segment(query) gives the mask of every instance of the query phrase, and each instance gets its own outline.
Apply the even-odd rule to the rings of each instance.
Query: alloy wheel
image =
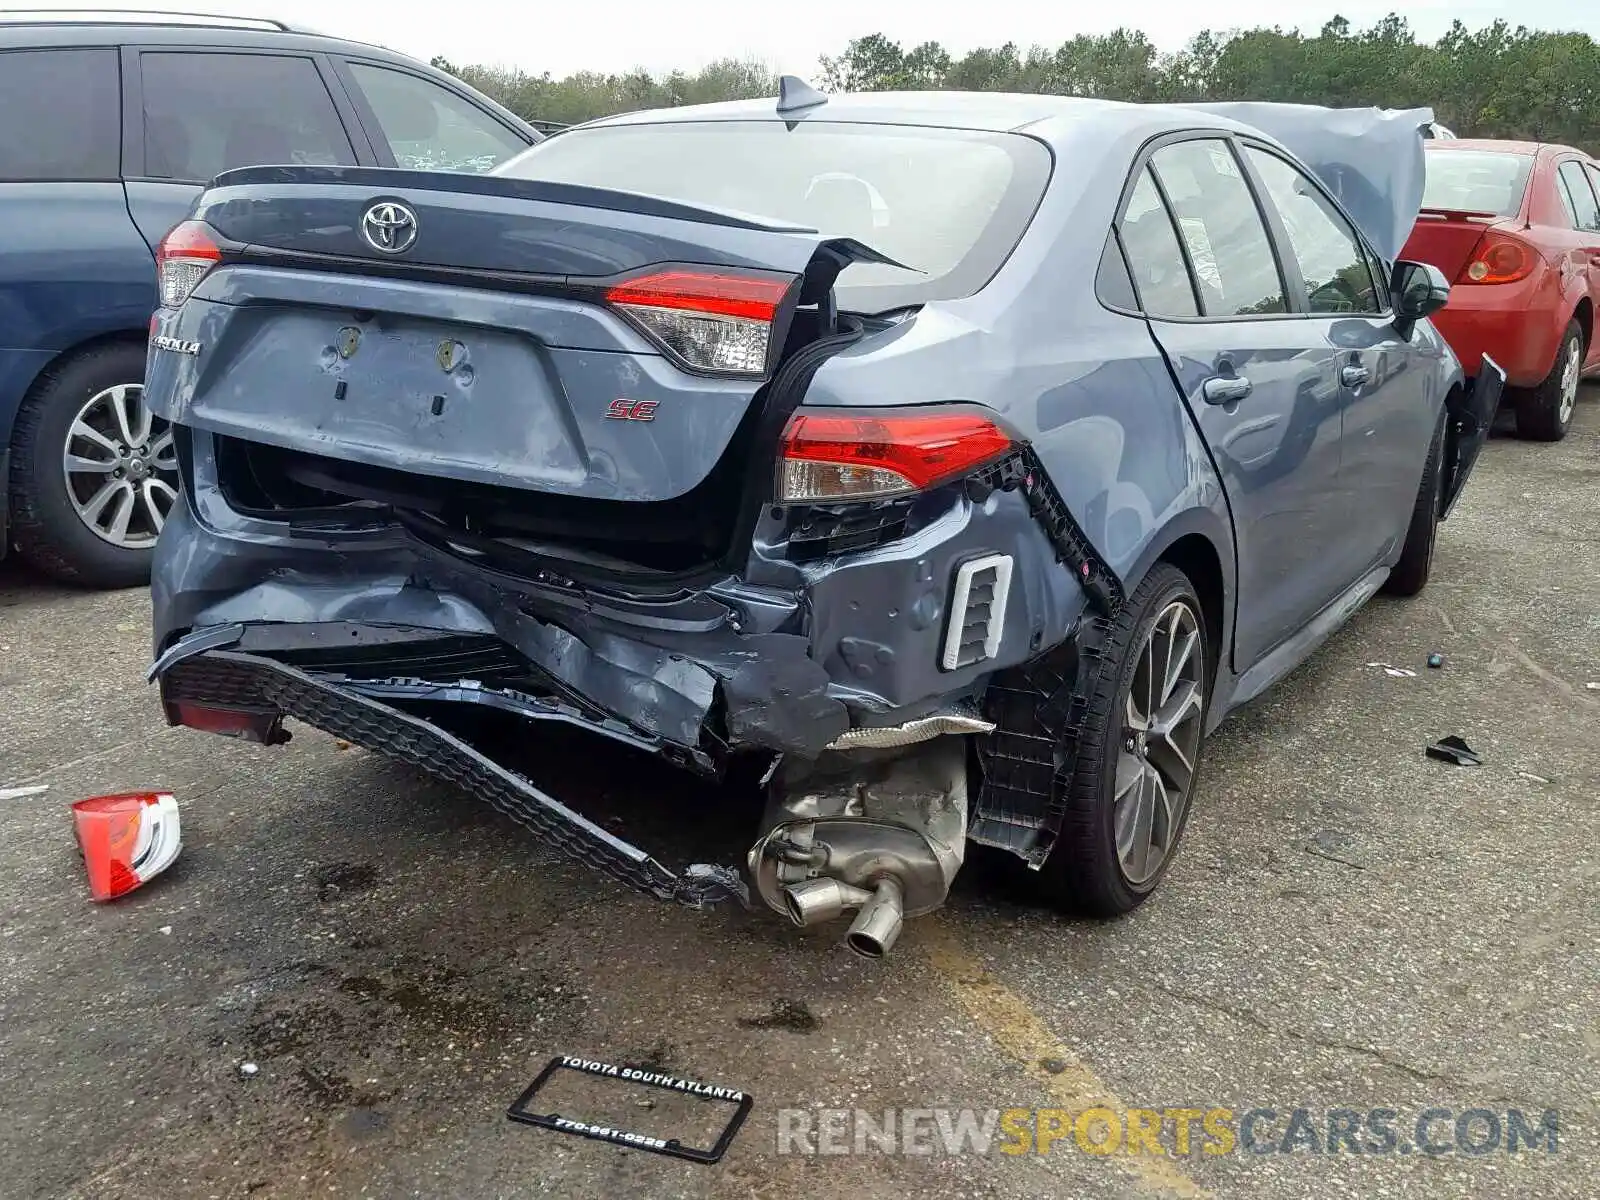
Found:
[[[1120,867],[1129,884],[1138,887],[1153,880],[1173,851],[1187,806],[1202,735],[1206,669],[1199,616],[1186,600],[1175,600],[1161,610],[1140,648],[1125,707],[1121,745],[1117,759],[1113,799],[1113,828]]]
[[[177,460],[172,428],[150,412],[143,402],[141,384],[120,384],[96,393],[84,404],[70,426],[63,452],[63,468],[69,500],[84,525],[106,542],[125,549],[140,550],[152,548],[178,494]]]
[[[1577,340],[1571,340],[1567,342],[1560,384],[1560,392],[1558,412],[1558,423],[1564,427],[1570,420],[1575,408],[1580,382],[1582,363],[1582,344]]]

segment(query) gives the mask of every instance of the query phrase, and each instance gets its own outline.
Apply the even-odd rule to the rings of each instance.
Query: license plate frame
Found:
[[[723,1158],[754,1106],[754,1096],[742,1090],[713,1085],[652,1069],[562,1055],[554,1056],[507,1110],[507,1117],[514,1122],[706,1165],[716,1164]],[[708,1101],[731,1105],[733,1110],[727,1123],[709,1149],[687,1145],[677,1138],[661,1138],[566,1117],[557,1112],[541,1113],[531,1109],[536,1095],[562,1070],[594,1077],[695,1096]]]

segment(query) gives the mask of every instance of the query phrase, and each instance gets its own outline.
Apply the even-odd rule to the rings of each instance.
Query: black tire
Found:
[[[1423,590],[1430,576],[1443,497],[1444,476],[1443,451],[1446,418],[1442,415],[1429,449],[1406,537],[1400,557],[1381,587],[1385,593],[1403,597],[1415,596]]]
[[[1550,373],[1535,388],[1518,390],[1513,394],[1517,436],[1529,440],[1555,442],[1564,438],[1569,428],[1575,405],[1567,392],[1566,372],[1572,356],[1576,356],[1576,369],[1580,378],[1585,347],[1582,328],[1574,319],[1567,326]]]
[[[1134,910],[1152,894],[1172,863],[1192,805],[1204,740],[1196,742],[1187,794],[1162,862],[1150,877],[1134,882],[1124,870],[1116,846],[1114,793],[1118,763],[1124,748],[1124,715],[1139,666],[1140,655],[1158,618],[1179,600],[1191,610],[1199,640],[1195,650],[1199,676],[1199,728],[1203,730],[1212,687],[1212,652],[1202,604],[1190,579],[1174,566],[1162,562],[1152,569],[1130,596],[1106,638],[1104,667],[1093,689],[1077,743],[1072,774],[1063,781],[1066,812],[1057,840],[1041,869],[1025,873],[1036,899],[1077,916],[1116,917]]]
[[[116,545],[93,532],[79,516],[72,503],[62,465],[69,432],[82,407],[94,396],[119,385],[143,383],[146,347],[134,342],[113,342],[94,347],[50,367],[41,376],[20,408],[13,433],[9,499],[12,542],[19,554],[36,569],[60,581],[100,588],[132,587],[148,584],[153,550]]]

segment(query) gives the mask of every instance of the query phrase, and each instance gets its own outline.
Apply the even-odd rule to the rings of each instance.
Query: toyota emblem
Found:
[[[382,201],[372,204],[365,212],[361,221],[361,232],[364,239],[373,249],[386,254],[400,254],[410,249],[417,237],[418,221],[415,212],[405,204],[394,201]]]

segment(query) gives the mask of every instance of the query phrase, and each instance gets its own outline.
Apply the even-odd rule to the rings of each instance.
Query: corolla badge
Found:
[[[380,201],[370,205],[363,215],[360,228],[363,239],[374,249],[385,254],[400,254],[410,249],[416,240],[418,229],[418,220],[415,212],[407,205],[394,201]]]

